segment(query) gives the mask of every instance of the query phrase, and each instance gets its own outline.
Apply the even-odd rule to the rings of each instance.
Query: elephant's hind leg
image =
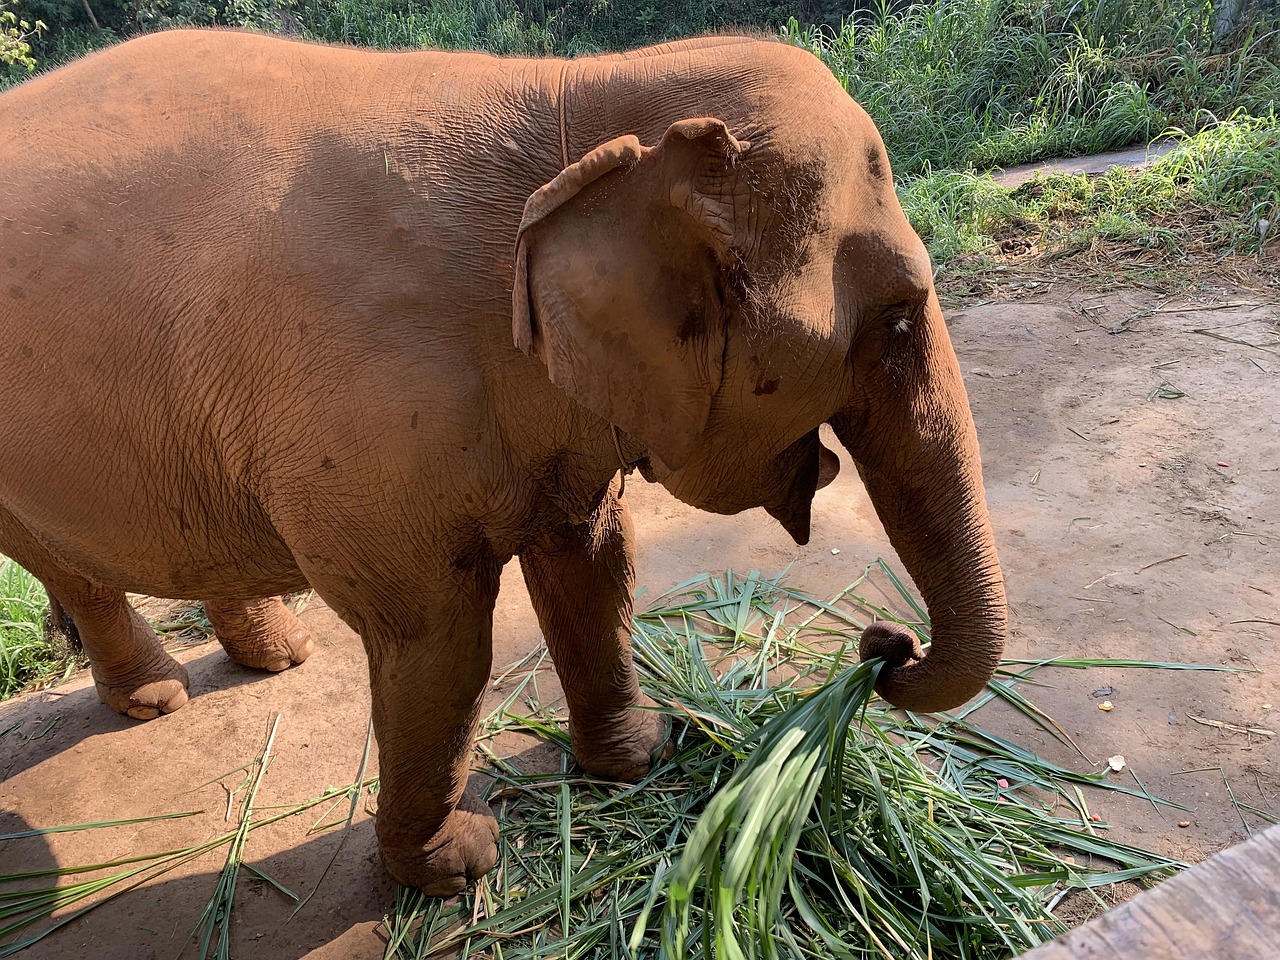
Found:
[[[244,666],[276,672],[305,661],[315,649],[311,634],[284,605],[278,596],[262,599],[219,601],[205,600],[205,612],[221,644],[232,659]]]
[[[90,665],[100,700],[118,712],[144,721],[179,709],[187,700],[188,675],[186,669],[166,653],[154,631],[129,602],[122,591],[96,584],[62,567],[11,515],[0,509],[0,548],[39,579],[73,620]]]
[[[611,491],[591,521],[582,525],[561,527],[522,552],[519,558],[531,599],[569,705],[569,724],[575,758],[584,769],[601,776],[634,782],[646,773],[666,740],[666,718],[651,708],[656,704],[639,690],[631,649],[634,571],[634,533],[626,504]]]
[[[54,589],[65,604],[77,626],[83,647],[88,656],[98,695],[102,702],[118,712],[145,721],[176,710],[186,703],[189,680],[186,668],[168,655],[148,623],[131,605],[122,591],[105,588],[78,577],[73,585],[68,584],[69,576],[56,582]]]

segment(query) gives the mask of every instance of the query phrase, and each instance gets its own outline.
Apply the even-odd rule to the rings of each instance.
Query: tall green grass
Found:
[[[1195,131],[1238,110],[1254,115],[1272,110],[1280,93],[1280,47],[1274,25],[1263,19],[1231,37],[1214,38],[1215,14],[1211,0],[946,0],[902,6],[885,1],[872,17],[848,17],[839,31],[789,22],[782,37],[819,55],[878,123],[898,175],[915,175],[930,167],[986,168],[1063,155],[1076,155],[1146,141],[1171,125]]]
[[[64,658],[46,643],[44,625],[48,602],[44,589],[37,579],[10,559],[0,556],[0,700],[10,697],[28,684],[56,675],[70,668]]]
[[[533,56],[549,56],[555,48],[555,38],[545,23],[526,16],[514,0],[432,0],[406,3],[402,0],[300,0],[295,15],[303,34],[309,38],[379,48],[418,48],[483,50],[491,53]]]

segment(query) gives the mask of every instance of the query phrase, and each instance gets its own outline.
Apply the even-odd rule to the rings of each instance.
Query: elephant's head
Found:
[[[984,499],[977,439],[959,369],[934,290],[928,254],[900,210],[880,136],[869,119],[839,88],[824,123],[747,121],[737,137],[717,118],[676,121],[653,148],[628,135],[603,143],[529,198],[518,238],[513,320],[516,345],[542,359],[553,381],[584,406],[617,427],[649,455],[641,469],[687,503],[723,514],[763,505],[801,544],[808,540],[811,500],[836,458],[818,442],[818,425],[828,422],[852,456],[893,544],[922,592],[933,619],[933,642],[927,656],[910,632],[876,623],[863,632],[862,656],[884,655],[893,668],[883,673],[878,691],[893,704],[922,712],[953,708],[977,693],[997,666],[1007,626],[1003,584]]]

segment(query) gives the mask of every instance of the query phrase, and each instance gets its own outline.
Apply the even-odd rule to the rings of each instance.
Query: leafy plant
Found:
[[[1245,33],[1215,38],[1216,15],[1211,0],[947,0],[901,7],[886,0],[869,16],[849,16],[837,30],[789,21],[782,37],[819,55],[878,123],[898,174],[911,176],[945,167],[984,169],[1054,156],[1076,155],[1144,141],[1170,125],[1197,132],[1217,116],[1240,108],[1251,114],[1267,114],[1280,94],[1280,45],[1273,20],[1261,15]]]
[[[28,684],[70,670],[75,663],[68,663],[46,644],[44,632],[44,618],[49,605],[44,590],[36,578],[9,559],[0,556],[0,700],[9,697]]]
[[[31,21],[20,17],[13,10],[5,9],[9,6],[8,0],[0,0],[0,66],[19,66],[30,72],[35,70],[36,62],[31,53],[31,40],[38,37],[46,29],[46,25],[40,20]]]

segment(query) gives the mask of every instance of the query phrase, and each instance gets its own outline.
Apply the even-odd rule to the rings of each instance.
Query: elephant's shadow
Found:
[[[86,668],[64,683],[0,704],[0,784],[92,738],[140,729],[141,722],[121,715],[101,704]],[[171,651],[185,664],[190,676],[189,697],[194,700],[215,691],[228,691],[272,678],[272,674],[238,665],[214,642],[210,641],[188,650]],[[181,710],[173,718],[184,716]]]
[[[378,861],[372,821],[367,819],[352,826],[342,849],[313,896],[294,917],[295,903],[248,869],[241,868],[232,911],[232,956],[293,960],[307,956],[355,959],[382,957],[382,941],[372,929],[391,909],[396,887]],[[199,872],[157,881],[106,901],[19,953],[23,958],[56,958],[84,954],[107,960],[177,960],[199,956],[200,933],[196,928],[217,887],[226,849],[219,848],[198,861]],[[251,848],[246,861],[304,897],[314,889],[340,840],[341,832],[329,832],[261,861],[253,858]],[[60,866],[45,839],[39,836],[0,843],[0,859],[6,872],[19,864],[23,870],[48,870]],[[24,820],[10,813],[0,813],[0,833],[7,834],[30,828]],[[51,884],[47,878],[0,886],[0,893]],[[52,922],[45,919],[20,935],[19,940],[48,927]],[[331,950],[317,949],[342,938]],[[61,879],[62,885],[83,877]]]
[[[241,867],[232,910],[232,956],[292,960],[377,960],[385,955],[385,920],[394,908],[398,886],[385,871],[378,854],[373,819],[363,815],[346,830],[333,829],[264,858],[253,858],[251,838],[245,860],[252,868]],[[199,956],[200,920],[217,888],[228,848],[224,844],[196,861],[200,871],[170,878],[162,876],[137,889],[130,889],[92,909],[21,952],[24,958],[60,958],[86,947],[101,960],[179,960]],[[0,842],[0,870],[47,871],[70,865],[59,861],[45,836],[37,836]],[[554,745],[540,742],[510,759],[525,770],[551,770],[560,763],[560,752]],[[60,878],[44,877],[0,885],[0,896],[22,889],[69,884],[104,872]],[[16,814],[0,810],[0,836],[31,829],[29,824]],[[294,917],[296,903],[259,875],[260,871],[306,900]],[[483,791],[489,779],[480,771],[472,777],[467,790]],[[22,939],[49,927],[55,921],[43,920],[16,939]],[[152,847],[143,838],[127,838],[133,846]],[[346,812],[344,799],[337,817]]]
[[[296,692],[268,686],[252,690],[258,680],[289,680],[238,666],[215,643],[179,653],[191,676],[191,703],[171,716],[143,723],[106,709],[84,677],[0,705],[0,836],[46,827],[204,807],[208,815],[165,823],[146,823],[0,841],[0,874],[37,873],[191,846],[232,830],[243,787],[230,804],[215,786],[194,787],[224,772],[215,762],[195,762],[182,750],[203,737],[226,751],[243,748],[217,742],[224,727],[251,727],[254,752],[261,750],[260,722],[270,711],[274,693],[293,715],[297,732]],[[233,910],[233,956],[300,958],[358,925],[379,922],[392,907],[397,887],[380,863],[370,816],[359,812],[350,829],[327,829],[261,859],[255,853],[257,834],[250,836],[243,859],[302,897],[317,891],[295,917],[296,903],[247,868],[240,870]],[[198,955],[199,936],[187,943],[218,884],[228,850],[225,844],[189,864],[106,901],[19,953],[24,957],[60,957],[87,953],[101,958],[174,960]],[[129,868],[0,883],[0,898],[26,888],[61,886]],[[335,809],[326,804],[299,816],[293,835],[301,835],[322,816],[327,824],[347,814],[345,797]],[[320,793],[328,782],[298,783],[275,788],[296,801]],[[125,773],[111,790],[120,800],[114,807],[105,785],[115,764],[123,771],[142,771],[136,781]],[[21,941],[51,924],[45,920],[0,944]],[[173,764],[168,781],[146,774]],[[357,931],[361,944],[377,945],[372,933]],[[358,737],[364,735],[364,718],[350,724]],[[262,794],[269,794],[274,770],[269,768]],[[100,894],[99,900],[128,885],[127,881]],[[347,744],[339,744],[343,766],[347,767]],[[234,788],[241,774],[221,780]],[[298,666],[293,685],[306,683]],[[324,873],[340,841],[343,849]],[[353,774],[359,745],[350,760]],[[224,805],[233,822],[224,822]]]

